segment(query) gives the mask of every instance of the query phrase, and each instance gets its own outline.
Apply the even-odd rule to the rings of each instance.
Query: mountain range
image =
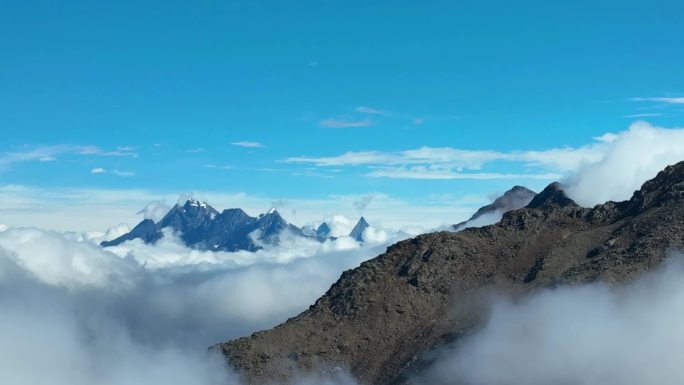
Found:
[[[393,385],[428,382],[416,381],[430,364],[435,350],[452,344],[482,326],[487,317],[484,305],[473,299],[484,292],[497,292],[510,296],[521,297],[552,287],[598,281],[614,284],[625,283],[660,264],[669,250],[684,246],[684,162],[665,168],[654,179],[647,181],[628,201],[606,203],[590,208],[581,207],[566,195],[561,184],[552,183],[521,208],[508,211],[497,224],[465,229],[459,232],[447,231],[426,234],[394,244],[384,253],[352,270],[345,271],[329,290],[305,311],[274,328],[213,346],[212,350],[220,352],[251,384],[288,383],[297,376],[312,371],[323,373],[331,368],[347,368],[360,384]]]
[[[332,230],[326,222],[322,223],[315,232],[306,231],[284,220],[277,210],[273,209],[255,218],[248,215],[241,209],[237,208],[227,209],[220,213],[208,204],[194,199],[189,199],[183,204],[177,204],[157,223],[150,219],[143,220],[129,232],[113,240],[100,242],[103,247],[115,246],[127,241],[135,239],[140,239],[147,243],[154,243],[163,237],[163,229],[169,229],[177,234],[186,246],[201,250],[224,251],[233,252],[242,250],[249,251],[256,251],[262,248],[260,244],[278,245],[280,241],[280,236],[283,231],[287,231],[292,235],[315,239],[322,242],[328,239],[335,239],[331,235]],[[363,242],[363,231],[370,226],[362,216],[349,235],[359,242]]]

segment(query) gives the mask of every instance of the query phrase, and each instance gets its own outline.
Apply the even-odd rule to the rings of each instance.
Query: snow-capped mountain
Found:
[[[285,221],[276,210],[272,209],[256,218],[249,216],[240,208],[227,209],[220,213],[205,202],[190,199],[184,205],[176,205],[157,223],[149,219],[144,220],[128,233],[111,241],[105,241],[100,244],[105,247],[114,246],[132,239],[141,239],[147,243],[154,243],[163,236],[162,229],[169,228],[178,233],[180,237],[187,246],[204,250],[237,251],[242,250],[255,251],[261,248],[254,240],[251,234],[260,242],[267,244],[279,244],[279,235],[286,229],[296,235],[305,236],[301,229]]]
[[[115,246],[132,239],[140,239],[146,243],[154,243],[163,237],[162,229],[170,229],[177,234],[186,246],[201,250],[224,251],[255,251],[261,248],[260,244],[279,245],[282,232],[287,231],[292,235],[315,239],[321,242],[336,239],[329,224],[323,221],[315,231],[311,228],[302,229],[285,221],[275,208],[255,218],[238,208],[232,208],[219,212],[205,202],[189,199],[183,204],[177,204],[157,223],[150,219],[143,220],[129,232],[113,240],[101,242],[102,247]],[[359,242],[363,242],[363,231],[370,226],[362,216],[349,235]]]

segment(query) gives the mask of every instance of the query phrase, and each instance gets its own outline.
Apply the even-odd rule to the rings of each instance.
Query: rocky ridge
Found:
[[[482,303],[477,300],[483,291],[495,291],[514,296],[527,294],[540,288],[600,280],[612,283],[626,282],[659,264],[670,250],[676,250],[684,244],[684,161],[665,169],[641,187],[628,201],[607,203],[591,208],[580,207],[567,197],[558,183],[551,184],[536,196],[526,207],[506,213],[500,222],[494,225],[454,232],[441,232],[422,235],[393,245],[383,254],[343,273],[337,282],[307,310],[273,329],[215,346],[252,384],[285,383],[301,372],[320,371],[339,366],[347,369],[363,384],[404,384],[430,362],[425,353],[437,346],[454,341],[474,327],[482,317]]]

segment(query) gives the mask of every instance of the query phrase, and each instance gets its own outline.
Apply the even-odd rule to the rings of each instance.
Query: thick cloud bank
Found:
[[[672,261],[658,271],[624,287],[618,288],[597,284],[548,290],[516,303],[500,299],[493,308],[489,320],[484,329],[444,355],[431,371],[430,379],[424,384],[499,385],[519,384],[534,385],[561,384],[584,385],[607,385],[684,384],[684,367],[681,362],[684,351],[684,265],[681,259]]]
[[[235,384],[238,379],[228,371],[220,357],[210,356],[207,352],[208,345],[271,327],[302,311],[323,294],[342,272],[382,252],[389,242],[360,244],[347,237],[322,243],[297,237],[284,236],[280,247],[261,250],[255,253],[210,253],[185,248],[170,233],[154,247],[135,241],[107,250],[77,234],[64,234],[30,228],[6,228],[0,231],[0,348],[0,383],[9,385],[32,384],[106,385],[171,384]],[[348,377],[341,374],[338,383],[350,383]],[[304,379],[302,383],[322,383],[315,379]]]
[[[586,157],[586,161],[580,165],[577,171],[565,182],[568,195],[581,205],[589,207],[609,200],[618,201],[629,199],[633,192],[639,188],[646,181],[654,177],[657,173],[668,165],[684,160],[684,128],[675,128],[671,129],[653,126],[646,122],[635,122],[628,130],[613,134],[607,134],[599,138],[599,143],[586,148],[587,152],[598,156]]]

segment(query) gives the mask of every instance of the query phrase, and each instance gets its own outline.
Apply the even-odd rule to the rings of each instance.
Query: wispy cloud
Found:
[[[236,142],[232,142],[231,145],[248,148],[264,148],[267,147],[263,144],[259,142],[249,141],[238,141]]]
[[[670,104],[684,104],[684,97],[634,97],[636,98],[631,98],[632,101],[641,101],[656,102],[660,102]]]
[[[398,152],[375,151],[349,152],[337,156],[321,157],[296,157],[282,160],[287,163],[296,163],[328,168],[351,167],[368,177],[383,178],[435,180],[466,179],[486,180],[490,179],[513,180],[561,180],[566,183],[569,194],[579,203],[588,207],[609,200],[617,201],[626,199],[645,181],[667,165],[681,161],[684,157],[684,128],[666,128],[654,126],[644,121],[636,121],[626,130],[594,137],[591,143],[578,147],[567,147],[530,151],[513,151],[507,152],[484,150],[468,150],[446,147],[426,147]]]
[[[380,177],[402,179],[437,180],[523,180],[527,179],[542,180],[553,180],[560,179],[563,175],[556,173],[531,173],[527,174],[511,173],[458,172],[456,172],[448,168],[443,169],[420,166],[410,167],[384,168],[372,171],[366,175],[373,177]]]
[[[353,120],[332,118],[334,119],[326,119],[319,122],[319,127],[330,128],[348,128],[363,127],[367,127],[372,125],[372,121],[369,119]]]
[[[623,118],[636,118],[649,117],[653,117],[662,116],[662,113],[638,113],[640,114],[635,114],[623,115]]]
[[[60,144],[58,145],[36,146],[24,145],[13,151],[6,151],[0,155],[0,171],[5,170],[14,165],[20,163],[35,161],[40,162],[52,162],[57,161],[59,157],[72,156],[76,155],[81,156],[124,157],[137,158],[138,154],[133,147],[118,147],[113,150],[106,150],[96,146],[85,146]]]
[[[189,149],[184,152],[188,153],[201,153],[205,151],[204,148],[198,147],[200,148],[195,148]]]
[[[106,169],[99,167],[91,169],[90,173],[93,174],[103,174],[107,172]]]
[[[379,115],[384,116],[391,115],[392,113],[388,111],[373,108],[365,106],[359,106],[354,110],[359,113],[371,115]]]
[[[293,157],[283,160],[284,163],[293,163],[312,164],[323,167],[338,166],[382,166],[413,165],[438,166],[442,169],[450,168],[460,172],[464,170],[479,170],[489,163],[500,161],[523,163],[527,166],[539,166],[552,167],[558,170],[569,170],[576,169],[580,163],[599,160],[600,151],[596,148],[600,143],[594,145],[577,148],[557,148],[541,151],[525,151],[503,152],[484,150],[467,150],[448,147],[426,147],[398,152],[367,151],[361,152],[348,152],[338,156],[324,157]]]
[[[212,164],[208,164],[203,166],[204,168],[215,169],[230,170],[234,168],[233,166],[227,165],[220,165]]]
[[[389,119],[408,122],[414,125],[421,125],[427,122],[438,121],[446,121],[460,119],[458,115],[418,115],[410,113],[399,112],[362,105],[354,108],[356,116],[351,116],[341,115],[336,118],[326,119],[319,122],[320,127],[336,128],[357,127],[363,127],[377,124]],[[375,120],[371,120],[367,117],[373,117]]]
[[[138,154],[135,148],[130,146],[124,146],[118,147],[113,150],[106,150],[96,146],[84,146],[78,147],[76,153],[82,155],[112,156],[115,157],[126,157],[137,158]]]
[[[132,177],[136,175],[137,174],[133,171],[124,171],[116,169],[111,172],[114,174],[114,175],[122,177]]]
[[[75,150],[72,146],[58,145],[54,146],[44,146],[33,148],[22,149],[18,151],[6,152],[0,156],[0,169],[5,168],[13,164],[22,162],[33,161],[43,161],[47,159],[55,160],[57,155]]]

